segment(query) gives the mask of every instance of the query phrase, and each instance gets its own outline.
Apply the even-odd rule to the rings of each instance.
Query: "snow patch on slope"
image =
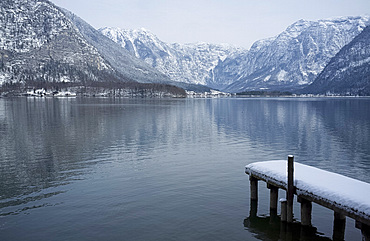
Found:
[[[280,70],[280,71],[277,76],[278,81],[282,82],[285,81],[286,77],[288,73],[288,72],[284,70]]]

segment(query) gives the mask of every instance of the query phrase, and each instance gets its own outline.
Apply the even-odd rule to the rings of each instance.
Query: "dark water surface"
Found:
[[[252,162],[286,158],[288,154],[294,154],[296,161],[370,182],[370,98],[277,99],[128,99],[70,98],[22,98],[4,99],[0,101],[0,240],[279,240],[279,231],[274,231],[264,223],[259,226],[248,224],[249,207],[249,180],[243,169],[245,165]],[[318,240],[329,240],[332,235],[333,212],[313,204],[313,224],[318,230]],[[268,191],[264,183],[260,183],[259,216],[268,216]],[[360,231],[355,228],[353,220],[347,218],[346,240],[361,240]],[[295,202],[295,214],[299,222],[299,205]],[[285,193],[281,191],[279,196],[284,197]]]

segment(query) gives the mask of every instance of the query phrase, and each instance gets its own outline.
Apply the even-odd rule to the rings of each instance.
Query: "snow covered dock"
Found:
[[[294,171],[293,188],[293,194],[297,195],[298,201],[302,204],[313,202],[328,208],[334,210],[336,218],[340,217],[345,220],[345,215],[356,220],[356,226],[361,229],[370,228],[370,184],[341,175],[298,163],[294,163],[293,167]],[[280,188],[288,191],[288,169],[286,160],[280,160],[274,161],[258,162],[250,164],[245,167],[245,172],[250,176],[251,184],[251,200],[257,201],[257,188],[256,184],[258,180],[265,181],[270,189],[275,191],[274,197],[270,197],[270,208],[275,209],[278,203],[271,203],[274,198],[277,202],[277,193],[276,189]],[[310,220],[312,206],[305,210],[301,210],[301,220],[304,212],[308,212],[308,217]],[[306,224],[310,225],[312,221],[308,220]]]

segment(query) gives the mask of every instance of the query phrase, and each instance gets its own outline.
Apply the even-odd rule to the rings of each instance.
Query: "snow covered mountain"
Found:
[[[102,82],[107,81],[114,82],[119,81],[132,82],[173,83],[186,89],[190,84],[203,85],[222,90],[237,92],[248,90],[294,90],[310,85],[329,62],[343,47],[354,39],[370,22],[370,16],[351,17],[314,21],[299,20],[277,36],[254,43],[250,50],[235,47],[225,44],[210,44],[206,43],[188,44],[169,44],[161,41],[155,35],[144,29],[136,30],[123,30],[115,28],[105,28],[98,31],[73,14],[56,6],[47,0],[1,0],[0,6],[0,85],[7,83],[51,83],[68,82],[85,83],[97,81]]]
[[[370,18],[367,16],[363,17],[345,17],[333,19],[314,21],[309,21],[301,20],[291,25],[283,32],[277,36],[272,38],[256,42],[247,53],[229,58],[219,64],[215,69],[215,79],[229,83],[234,82],[225,89],[234,92],[239,92],[247,90],[292,90],[306,86],[314,81],[317,76],[325,67],[333,56],[343,47],[356,37],[369,23]]]
[[[229,46],[203,43],[199,44],[170,44],[162,42],[155,35],[144,29],[136,30],[125,30],[114,28],[104,28],[99,30],[105,35],[129,51],[135,56],[143,60],[168,76],[174,81],[207,85],[213,88],[234,92],[239,92],[249,90],[292,90],[301,88],[310,84],[325,67],[333,56],[363,30],[369,24],[370,19],[367,15],[362,17],[350,17],[313,21],[300,20],[290,26],[283,32],[277,36],[255,42],[249,50]]]
[[[370,26],[368,26],[353,40],[349,44],[342,48],[338,54],[330,60],[329,64],[325,68],[312,84],[303,90],[304,93],[319,93],[323,94],[328,93],[350,95],[370,95]]]
[[[84,83],[96,81],[125,81],[156,82],[169,81],[168,77],[134,57],[115,43],[101,34],[79,18],[56,6],[47,0],[1,0],[0,5],[0,53],[1,57],[0,68],[0,85],[6,83],[13,83],[69,82]]]
[[[106,28],[99,29],[103,34],[117,43],[137,57],[154,67],[161,72],[169,76],[173,81],[205,85],[215,88],[220,88],[219,83],[213,79],[213,70],[218,63],[227,57],[237,53],[242,52],[242,49],[236,48],[226,44],[210,44],[206,43],[186,44],[168,44],[158,39],[154,34],[149,31],[144,29],[132,30],[127,30],[116,28]]]

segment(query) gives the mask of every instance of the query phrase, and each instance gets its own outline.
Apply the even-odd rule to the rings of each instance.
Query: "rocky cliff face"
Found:
[[[160,40],[152,33],[144,29],[134,30],[125,30],[117,28],[104,28],[99,30],[105,35],[120,45],[127,50],[133,55],[143,60],[161,72],[169,76],[173,81],[205,85],[215,88],[219,87],[218,82],[213,79],[213,70],[217,64],[228,56],[242,51],[242,50],[226,44],[210,44],[206,43],[188,44],[169,44]]]
[[[283,90],[293,90],[310,84],[325,67],[333,56],[343,47],[359,34],[369,23],[369,17],[343,17],[343,18],[315,21],[309,21],[301,20],[288,27],[287,29],[276,37],[257,42],[253,45],[248,53],[228,58],[217,66],[215,71],[216,75],[215,79],[222,79],[227,82],[235,81],[225,89],[235,92],[247,90],[262,90],[266,89]]]
[[[108,61],[113,68],[117,71],[126,79],[137,81],[143,83],[171,83],[171,80],[164,74],[156,70],[149,65],[145,63],[141,60],[133,56],[129,52],[122,48],[113,41],[102,34],[97,30],[80,18],[72,13],[65,10],[63,10],[68,18],[72,21],[89,44],[95,47],[103,58]]]
[[[370,95],[370,26],[368,26],[353,40],[347,45],[342,48],[338,54],[331,59],[329,63],[312,84],[303,90],[302,93],[327,94],[358,95]]]
[[[92,27],[78,19],[81,24],[77,25],[76,17],[68,13],[46,0],[1,0],[0,5],[0,52],[1,56],[0,69],[0,84],[8,83],[57,82],[70,82],[83,83],[95,81],[141,81],[154,79],[154,81],[169,80],[167,77],[143,63],[140,64],[138,60],[127,53],[120,55],[123,64],[122,68],[118,68],[113,62],[108,56],[110,54],[101,54],[105,51],[97,44],[99,41],[105,44],[107,50],[117,49],[118,54],[123,52],[116,44],[97,32],[92,31]],[[97,39],[96,43],[89,39],[86,33],[90,29],[90,38]]]

